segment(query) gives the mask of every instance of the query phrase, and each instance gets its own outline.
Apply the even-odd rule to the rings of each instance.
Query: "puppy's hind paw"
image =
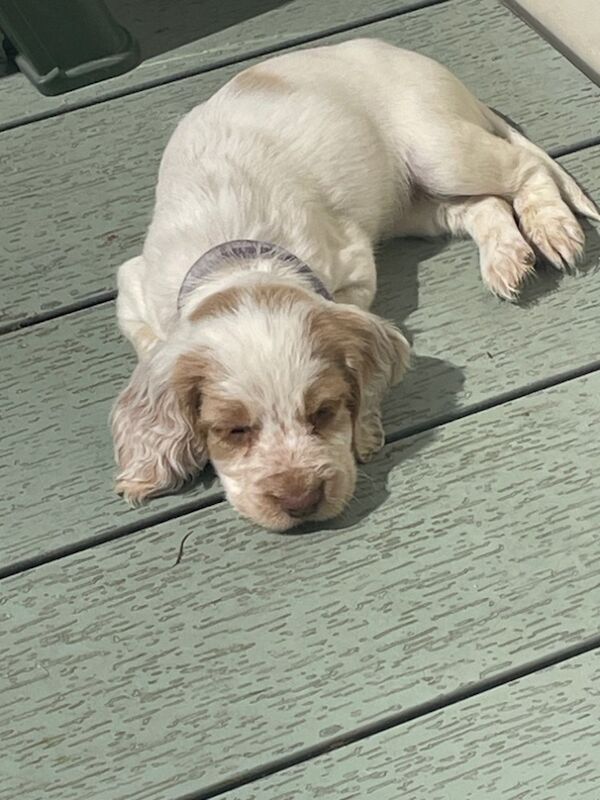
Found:
[[[525,236],[555,268],[562,270],[573,269],[582,256],[585,240],[584,234],[578,222],[566,205],[558,203],[541,207],[529,206],[520,212],[520,226]]]

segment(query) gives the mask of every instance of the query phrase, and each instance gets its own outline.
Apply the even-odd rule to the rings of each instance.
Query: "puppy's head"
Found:
[[[133,501],[178,485],[210,458],[233,505],[243,515],[270,529],[286,530],[304,520],[323,520],[338,515],[353,495],[356,478],[355,456],[363,461],[382,445],[379,405],[384,390],[400,378],[408,359],[408,343],[392,325],[354,307],[331,304],[301,289],[283,285],[266,284],[226,290],[207,298],[185,321],[169,346],[154,354],[118,399],[113,416],[117,460],[121,468],[118,489]]]

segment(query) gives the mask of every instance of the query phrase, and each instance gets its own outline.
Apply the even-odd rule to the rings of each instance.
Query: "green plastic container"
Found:
[[[0,0],[0,29],[4,35],[7,52],[13,53],[16,64],[42,94],[49,95],[60,94],[125,72],[136,66],[140,60],[139,47],[129,32],[115,21],[103,0]]]

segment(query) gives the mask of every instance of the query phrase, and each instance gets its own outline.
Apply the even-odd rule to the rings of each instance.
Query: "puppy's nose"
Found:
[[[297,518],[302,518],[314,513],[324,497],[324,484],[323,482],[315,487],[299,492],[291,493],[287,493],[277,498],[283,510],[292,517]]]

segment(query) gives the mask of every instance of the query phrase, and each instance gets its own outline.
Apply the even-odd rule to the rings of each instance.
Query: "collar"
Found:
[[[206,252],[194,263],[185,276],[181,285],[177,300],[177,308],[180,313],[184,304],[191,292],[211,275],[224,266],[237,262],[261,259],[272,259],[280,262],[290,268],[296,273],[306,277],[312,288],[315,292],[331,302],[334,298],[324,284],[306,263],[280,246],[267,242],[251,240],[236,240],[220,244]]]

